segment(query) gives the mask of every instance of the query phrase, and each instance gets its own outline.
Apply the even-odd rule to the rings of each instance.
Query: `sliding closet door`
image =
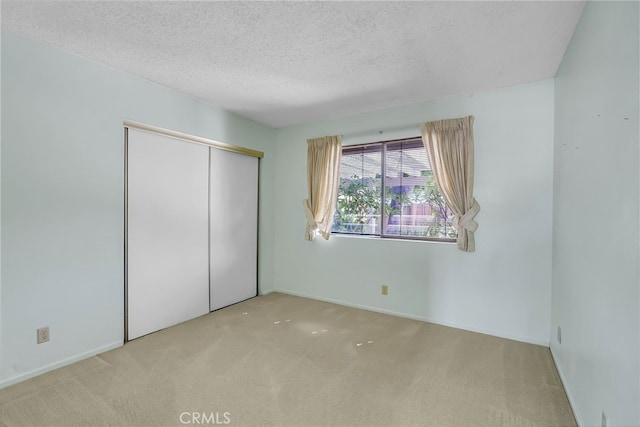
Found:
[[[210,187],[210,309],[213,310],[230,305],[257,295],[257,270],[258,158],[219,149],[211,148]]]
[[[128,339],[133,339],[209,312],[208,223],[208,179],[209,147],[134,129],[128,129],[127,186],[127,232],[128,236],[127,281],[127,313]]]

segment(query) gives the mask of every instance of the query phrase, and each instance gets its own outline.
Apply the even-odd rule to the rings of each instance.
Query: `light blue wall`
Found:
[[[552,350],[576,415],[583,426],[601,426],[601,410],[606,411],[610,426],[640,426],[639,282],[639,107],[639,15],[638,2],[588,2],[556,77],[553,235]],[[557,326],[562,327],[562,344],[555,339]]]
[[[2,289],[2,346],[3,360],[0,372],[0,385],[5,385],[51,368],[123,344],[123,183],[123,119],[129,119],[266,152],[261,164],[261,228],[260,241],[261,263],[259,278],[262,293],[273,289],[272,268],[273,179],[275,130],[143,80],[4,31],[2,37]],[[36,327],[51,326],[51,342],[36,346]]]
[[[2,343],[3,328],[2,325],[2,256],[2,245],[0,244],[0,382],[2,379],[3,354]],[[2,165],[2,122],[1,118],[2,110],[2,104],[0,101],[0,243],[2,238]],[[2,95],[2,83],[0,77],[0,100]],[[2,56],[0,53],[0,72],[2,68]],[[0,47],[2,44],[2,31],[0,31]]]
[[[278,130],[275,181],[275,202],[276,206],[274,283],[276,290],[416,318],[519,340],[548,345],[549,337],[551,269],[551,231],[553,147],[553,80],[535,83],[330,120]],[[476,118],[474,127],[476,155],[475,196],[482,208],[477,218],[480,225],[476,235],[477,252],[469,254],[459,251],[454,244],[334,236],[328,241],[307,242],[303,239],[305,226],[302,202],[306,197],[306,139],[325,135],[344,134],[344,145],[419,135],[419,122],[470,115]],[[381,296],[380,284],[389,285],[389,296]],[[377,130],[396,129],[379,136]]]

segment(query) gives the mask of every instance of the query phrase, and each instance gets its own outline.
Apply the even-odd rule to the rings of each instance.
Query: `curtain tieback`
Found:
[[[471,208],[463,215],[458,219],[457,215],[454,217],[452,225],[457,229],[460,227],[472,232],[475,232],[478,227],[478,223],[473,219],[480,210],[480,206],[474,198]]]
[[[303,205],[308,226],[309,226],[311,230],[315,230],[318,229],[318,226],[310,207],[308,199],[304,199],[306,200],[303,200]]]

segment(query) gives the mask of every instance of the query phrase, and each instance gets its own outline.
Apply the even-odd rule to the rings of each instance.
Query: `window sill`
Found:
[[[455,244],[457,239],[440,239],[418,238],[395,236],[364,235],[357,234],[339,233],[331,233],[331,237],[346,238],[377,240],[392,241],[413,242],[445,244]]]

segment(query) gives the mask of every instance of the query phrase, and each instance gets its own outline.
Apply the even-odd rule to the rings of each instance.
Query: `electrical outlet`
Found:
[[[42,344],[40,343],[48,342],[50,339],[50,331],[48,326],[41,328],[37,329],[37,344]]]
[[[558,326],[557,331],[557,340],[560,345],[562,341],[561,331],[561,328],[562,327]]]
[[[381,294],[384,295],[388,295],[388,286],[386,285],[382,285],[381,288]]]
[[[602,427],[607,427],[608,425],[608,421],[607,416],[604,410],[602,412],[601,424],[602,422]]]

